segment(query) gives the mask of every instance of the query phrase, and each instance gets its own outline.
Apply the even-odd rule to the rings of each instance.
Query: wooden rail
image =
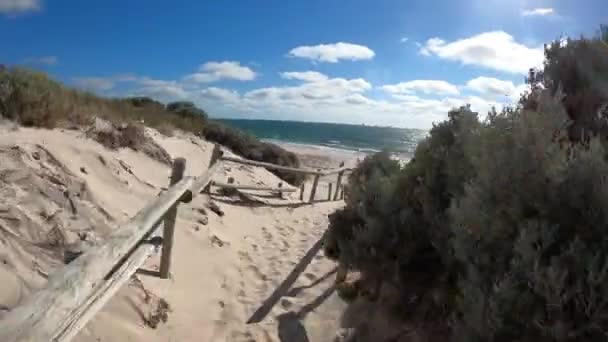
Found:
[[[314,179],[308,201],[312,203],[316,200],[317,188],[321,177],[337,174],[338,175],[335,189],[335,193],[333,199],[331,195],[332,189],[332,183],[329,183],[329,188],[328,201],[335,200],[339,200],[343,198],[343,187],[341,183],[344,173],[353,169],[345,166],[343,161],[337,169],[326,169],[296,168],[279,165],[234,157],[223,156],[219,159],[226,161],[247,165],[263,167],[267,169],[276,170],[313,175]],[[300,191],[300,200],[304,201],[304,185],[302,185]],[[277,189],[265,189],[270,190],[278,191]],[[230,186],[234,188],[234,184]]]
[[[170,187],[140,210],[130,221],[112,232],[103,244],[91,248],[50,277],[46,286],[33,294],[21,305],[8,313],[0,322],[0,341],[6,342],[25,341],[68,341],[72,339],[159,246],[162,245],[161,276],[169,277],[171,252],[177,205],[183,201],[188,201],[209,183],[213,173],[217,168],[217,161],[221,155],[216,145],[210,164],[210,168],[198,178],[182,177],[186,161],[180,158],[175,160]],[[160,231],[164,231],[164,236],[160,236]]]
[[[174,232],[178,206],[180,202],[187,202],[210,186],[211,178],[218,168],[221,160],[285,171],[313,174],[315,179],[311,192],[310,202],[314,200],[320,177],[338,173],[338,182],[335,189],[337,195],[340,188],[340,198],[344,190],[340,183],[343,173],[348,169],[342,164],[340,168],[331,170],[316,170],[304,168],[294,168],[231,157],[223,157],[218,145],[213,150],[208,170],[197,178],[183,177],[186,161],[182,158],[175,158],[169,187],[144,207],[128,222],[112,232],[103,244],[91,248],[50,277],[46,286],[33,294],[21,305],[10,311],[0,322],[0,342],[32,341],[54,341],[66,342],[72,339],[136,271],[150,255],[154,253],[162,246],[161,263],[159,274],[161,278],[170,278],[171,258]],[[217,183],[215,185],[227,188],[276,191],[281,193],[298,191],[294,188],[286,188],[258,187]],[[327,198],[331,200],[332,188],[330,184]],[[303,185],[299,196],[303,200]]]
[[[325,176],[335,174],[346,171],[352,168],[341,166],[341,168],[324,170],[320,169],[304,168],[306,167],[297,168],[284,166],[270,163],[262,162],[246,159],[236,157],[222,156],[221,160],[233,162],[246,165],[257,166],[263,167],[267,169],[279,170],[297,173],[301,173],[313,175]]]
[[[280,187],[270,187],[250,185],[245,185],[229,183],[214,182],[210,183],[213,186],[230,189],[245,190],[267,191],[276,192],[296,192],[299,190],[295,188],[287,188],[279,186]]]

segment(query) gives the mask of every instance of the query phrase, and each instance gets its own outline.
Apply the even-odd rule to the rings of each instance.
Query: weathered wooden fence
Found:
[[[334,201],[343,199],[343,186],[341,183],[345,172],[352,169],[344,166],[344,161],[340,164],[339,168],[333,169],[326,169],[296,168],[283,166],[274,164],[227,156],[223,156],[219,159],[223,161],[227,161],[246,165],[262,167],[271,170],[278,170],[296,173],[301,173],[314,176],[313,182],[309,198],[309,203],[314,202],[316,197],[318,185],[321,177],[338,174],[335,188],[335,192],[332,197],[333,182],[328,183],[328,201],[334,200]],[[238,185],[227,183],[214,183],[215,186],[227,188],[246,190],[267,190],[280,192],[281,189],[260,186]],[[300,186],[300,200],[304,200],[305,183]],[[294,192],[298,190],[290,189],[284,188],[281,192]]]
[[[180,202],[188,202],[207,185],[216,169],[221,153],[217,145],[210,161],[210,168],[198,178],[183,177],[186,160],[178,157],[174,162],[169,188],[145,206],[128,222],[112,232],[102,244],[93,247],[51,276],[45,287],[31,295],[24,303],[13,310],[0,321],[0,341],[6,342],[21,341],[70,341],[102,307],[112,296],[137,270],[156,249],[162,246],[160,271],[159,275],[163,278],[169,278],[172,244],[177,208]]]
[[[315,176],[309,202],[314,200],[320,176],[338,174],[333,200],[343,198],[341,182],[344,172],[348,170],[342,163],[341,168],[330,170],[295,168],[231,157],[223,157],[218,145],[213,150],[208,170],[198,177],[183,177],[187,160],[177,157],[174,161],[169,187],[143,208],[129,221],[111,233],[103,243],[93,247],[51,276],[46,286],[33,294],[22,304],[11,311],[0,321],[0,341],[7,342],[70,341],[138,269],[143,265],[147,258],[161,248],[161,262],[158,276],[165,279],[170,277],[172,246],[178,206],[180,202],[190,202],[193,197],[206,190],[210,186],[212,176],[219,167],[221,161],[228,161],[272,169],[309,174]],[[239,189],[267,190],[281,192],[294,192],[298,189],[280,187],[276,188],[248,186],[231,184],[214,183],[214,186]],[[327,199],[332,200],[332,188],[330,185]],[[303,199],[304,185],[299,196]]]

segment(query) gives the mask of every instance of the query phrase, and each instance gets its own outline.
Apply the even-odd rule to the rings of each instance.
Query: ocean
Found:
[[[224,123],[247,132],[263,140],[315,145],[361,152],[370,153],[386,150],[396,155],[410,157],[419,141],[426,136],[427,131],[416,129],[407,129],[390,127],[308,122],[264,120],[230,119],[220,119]]]

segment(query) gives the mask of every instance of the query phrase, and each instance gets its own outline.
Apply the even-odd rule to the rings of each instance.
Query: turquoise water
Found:
[[[250,133],[261,139],[316,145],[366,152],[372,152],[384,150],[399,154],[411,155],[417,143],[428,133],[422,130],[358,125],[288,121],[228,119],[221,119],[222,122]]]

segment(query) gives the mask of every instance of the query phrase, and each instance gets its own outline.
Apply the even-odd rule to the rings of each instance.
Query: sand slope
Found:
[[[237,197],[210,196],[225,213],[221,217],[207,208],[208,196],[199,196],[191,203],[179,207],[171,280],[163,280],[144,274],[137,275],[110,302],[77,337],[75,341],[325,341],[333,338],[342,304],[335,296],[332,285],[335,264],[322,256],[320,240],[327,226],[327,215],[341,206],[341,201],[300,206],[296,193],[284,200],[268,199],[273,206],[244,202]],[[43,285],[49,274],[63,265],[63,259],[73,251],[80,251],[97,242],[129,218],[168,183],[169,168],[141,153],[127,149],[112,151],[86,138],[78,131],[23,129],[12,131],[0,126],[0,283],[0,314],[16,306],[35,289]],[[198,175],[206,166],[213,145],[192,136],[165,137],[149,129],[149,134],[174,157],[187,157],[187,175]],[[275,186],[281,181],[265,169],[226,163],[215,178],[224,183],[228,177],[234,177],[237,183]],[[163,316],[164,301],[169,304],[168,320],[153,329],[150,321]],[[159,257],[152,257],[145,265],[148,270],[158,270]],[[327,190],[321,188],[317,198],[326,198]]]

